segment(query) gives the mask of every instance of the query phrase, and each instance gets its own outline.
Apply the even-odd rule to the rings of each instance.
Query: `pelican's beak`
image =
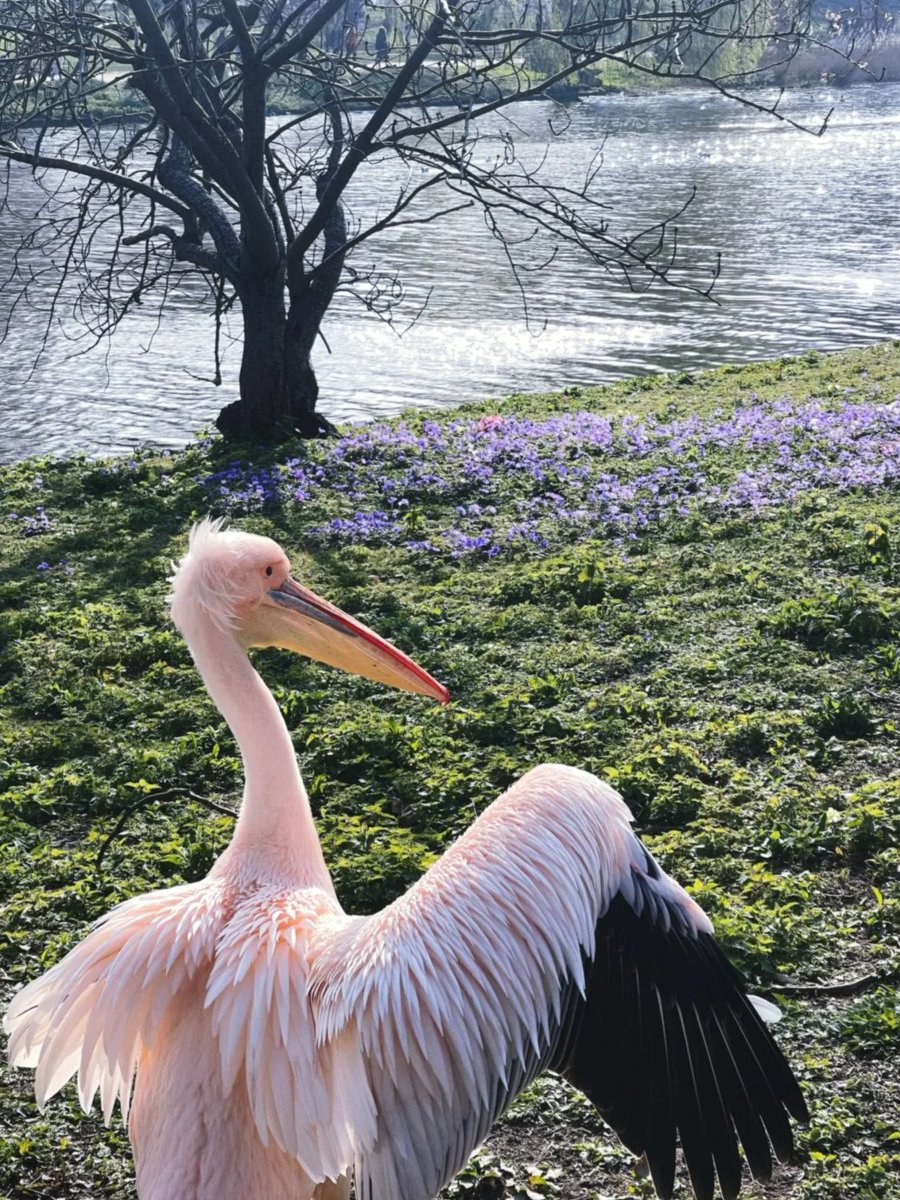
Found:
[[[411,659],[357,620],[288,577],[281,585],[268,591],[255,613],[249,633],[251,645],[281,647],[361,676],[405,690],[426,695],[445,703],[449,700],[448,690]]]

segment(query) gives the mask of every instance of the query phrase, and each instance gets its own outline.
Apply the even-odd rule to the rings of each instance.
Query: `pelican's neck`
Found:
[[[240,864],[252,873],[256,869],[292,875],[298,884],[332,887],[288,729],[274,697],[233,635],[205,621],[187,633],[190,651],[208,691],[235,736],[244,766],[245,788],[237,825],[227,856],[233,869]]]

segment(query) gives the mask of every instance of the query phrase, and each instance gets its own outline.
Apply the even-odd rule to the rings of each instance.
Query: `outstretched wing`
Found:
[[[567,1040],[556,1043],[546,1065],[561,1072],[591,1100],[628,1148],[646,1154],[657,1193],[668,1198],[674,1187],[676,1131],[696,1196],[702,1200],[714,1197],[716,1175],[724,1200],[738,1196],[741,1183],[740,1141],[754,1177],[765,1181],[771,1174],[770,1143],[780,1161],[789,1159],[794,1145],[787,1113],[803,1121],[808,1117],[803,1097],[786,1061],[745,993],[744,983],[709,932],[693,928],[671,901],[660,904],[654,885],[661,870],[645,850],[648,873],[635,872],[636,904],[617,894],[599,922],[584,998],[577,1001],[575,1020]]]
[[[105,915],[82,941],[56,965],[13,996],[2,1025],[9,1034],[8,1058],[15,1067],[36,1067],[35,1094],[41,1106],[77,1072],[81,1104],[87,1112],[99,1087],[105,1119],[108,1123],[117,1097],[126,1121],[135,1073],[142,1052],[153,1044],[154,1035],[172,999],[187,980],[211,961],[222,920],[222,898],[218,886],[208,881],[152,892],[125,901]]]
[[[647,1156],[658,1193],[672,1195],[676,1140],[680,1140],[698,1200],[712,1198],[716,1174],[726,1200],[738,1194],[741,1170],[738,1140],[758,1178],[770,1172],[769,1144],[785,1159],[793,1147],[787,1113],[805,1119],[805,1104],[793,1076],[712,936],[712,926],[697,904],[658,866],[630,829],[630,814],[619,796],[595,777],[571,768],[545,765],[529,773],[489,808],[418,884],[381,914],[346,924],[318,948],[309,983],[320,1041],[327,1041],[355,1020],[377,1113],[377,1135],[356,1157],[358,1200],[430,1200],[461,1167],[517,1093],[545,1068],[562,1072],[591,1098],[628,1147]]]

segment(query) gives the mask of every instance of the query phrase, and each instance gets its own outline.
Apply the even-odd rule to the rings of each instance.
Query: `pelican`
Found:
[[[672,1196],[679,1144],[697,1200],[739,1195],[743,1154],[757,1180],[793,1153],[790,1118],[808,1119],[799,1085],[697,903],[664,872],[635,834],[622,797],[595,776],[570,766],[540,765],[511,786],[405,894],[373,917],[348,916],[336,899],[285,720],[247,654],[250,647],[279,646],[391,686],[447,702],[448,691],[421,667],[365,626],[291,578],[288,557],[274,541],[206,520],[197,525],[171,580],[170,610],[209,692],[237,738],[246,786],[232,841],[203,881],[133,897],[110,911],[68,955],[14,996],[5,1018],[12,1064],[36,1069],[35,1094],[41,1107],[74,1076],[86,1111],[98,1090],[107,1123],[117,1100],[130,1131],[139,1200],[348,1200],[352,1179],[358,1200],[430,1200],[460,1170],[513,1098],[542,1071],[556,1071],[586,1094],[628,1149],[644,1157],[659,1196]]]

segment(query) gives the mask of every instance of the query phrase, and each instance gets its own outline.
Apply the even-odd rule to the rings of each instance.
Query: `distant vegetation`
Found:
[[[287,714],[342,902],[364,912],[394,897],[514,778],[542,759],[587,766],[622,790],[648,843],[709,911],[725,944],[759,991],[779,999],[787,1015],[778,1030],[809,1097],[814,1121],[801,1135],[799,1159],[765,1195],[787,1200],[896,1200],[900,1155],[900,779],[896,754],[900,693],[900,345],[865,350],[507,400],[349,429],[342,440],[238,457],[213,439],[174,454],[144,451],[120,460],[34,460],[2,470],[0,666],[0,978],[5,993],[57,959],[108,906],[139,890],[200,878],[229,839],[242,777],[234,746],[165,614],[166,575],[195,517],[217,511],[292,548],[296,574],[397,642],[451,688],[447,709],[272,651],[256,658]],[[581,1101],[552,1079],[534,1087],[447,1195],[461,1197],[650,1196],[627,1156]],[[133,1195],[125,1137],[63,1099],[37,1114],[25,1075],[7,1073],[0,1103],[0,1193],[12,1200],[124,1200]],[[852,995],[816,994],[815,986],[850,980]]]

